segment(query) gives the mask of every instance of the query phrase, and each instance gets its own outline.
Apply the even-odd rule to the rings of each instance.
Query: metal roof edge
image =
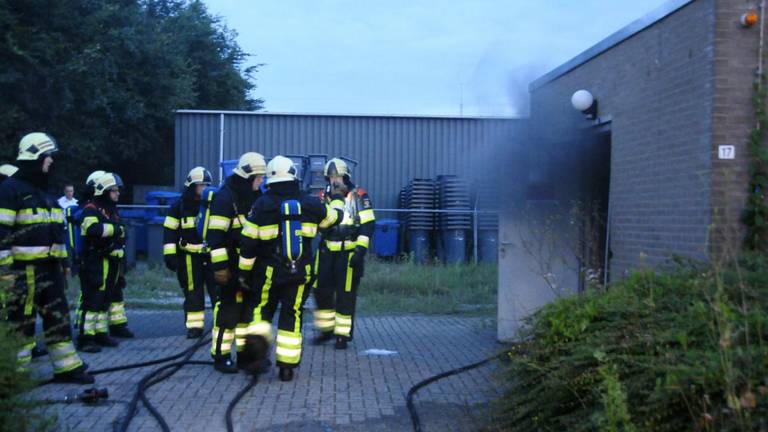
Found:
[[[604,39],[575,57],[535,80],[529,84],[529,91],[533,91],[569,72],[607,51],[648,28],[696,0],[670,0],[644,16],[638,19]]]
[[[395,114],[362,114],[340,113],[313,113],[291,112],[244,111],[228,110],[208,110],[181,109],[173,111],[176,114],[217,114],[240,115],[286,116],[308,116],[331,117],[374,117],[397,118],[423,118],[481,120],[529,120],[525,117],[489,116],[462,116],[440,115],[417,115]]]

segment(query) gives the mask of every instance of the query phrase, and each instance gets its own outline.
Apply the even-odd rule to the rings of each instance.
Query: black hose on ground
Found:
[[[232,413],[234,409],[237,404],[242,398],[247,393],[258,383],[258,374],[254,374],[250,382],[238,392],[235,396],[230,402],[227,408],[225,418],[226,422],[227,432],[234,432],[234,429],[232,417]]]
[[[462,373],[474,369],[478,368],[492,361],[500,358],[508,353],[504,352],[474,363],[438,374],[421,381],[409,389],[406,398],[407,406],[415,432],[421,432],[422,430],[421,423],[413,401],[413,398],[418,390],[441,379]]]

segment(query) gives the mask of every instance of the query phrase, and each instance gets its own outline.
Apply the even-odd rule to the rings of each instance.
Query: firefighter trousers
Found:
[[[217,297],[216,292],[216,286],[210,266],[210,257],[206,254],[180,252],[178,256],[179,262],[177,273],[177,277],[184,296],[183,309],[185,313],[185,325],[187,329],[204,328],[205,291],[207,290],[211,304],[215,306]]]
[[[214,304],[213,317],[214,317],[210,355],[215,359],[231,358],[233,344],[238,352],[243,351],[248,324],[251,320],[252,312],[246,307],[246,303],[252,303],[253,292],[244,292],[239,285],[237,278],[238,270],[235,262],[234,267],[230,267],[231,278],[227,284],[223,286],[216,285],[216,300]]]
[[[252,303],[248,306],[252,311],[252,319],[247,329],[248,337],[263,337],[268,347],[272,342],[272,321],[279,305],[279,313],[275,343],[276,347],[275,357],[277,366],[281,368],[296,368],[300,363],[302,351],[302,328],[303,308],[310,292],[308,284],[312,276],[312,265],[306,264],[298,277],[284,277],[288,269],[277,269],[273,266],[257,264],[254,270],[254,277]]]
[[[321,247],[318,253],[317,270],[317,278],[314,292],[317,308],[314,313],[314,325],[317,330],[323,333],[330,333],[351,339],[353,335],[354,319],[358,286],[363,274],[363,267],[350,268],[349,263],[354,251],[343,251],[333,252]]]
[[[95,255],[84,257],[81,263],[79,275],[81,283],[81,300],[80,315],[78,321],[79,332],[81,340],[90,339],[101,333],[107,334],[110,326],[124,325],[127,321],[125,317],[122,292],[124,285],[124,278],[121,278],[121,259]]]
[[[17,355],[19,369],[28,370],[31,362],[32,350],[35,345],[34,341],[36,314],[41,313],[45,338],[55,374],[61,374],[74,370],[83,364],[76,352],[72,342],[72,332],[70,324],[69,309],[65,293],[66,282],[61,267],[61,263],[55,260],[41,263],[25,265],[16,264],[14,271],[15,277],[14,283],[6,301],[7,319],[23,337],[23,344]]]

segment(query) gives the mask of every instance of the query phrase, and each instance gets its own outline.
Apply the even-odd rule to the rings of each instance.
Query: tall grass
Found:
[[[366,262],[365,273],[358,291],[358,309],[365,313],[413,313],[446,314],[471,311],[480,311],[487,313],[495,312],[497,293],[497,266],[488,264],[436,265],[418,265],[409,260],[394,263],[371,259]]]

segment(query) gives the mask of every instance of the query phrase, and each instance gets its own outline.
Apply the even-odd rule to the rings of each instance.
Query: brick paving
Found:
[[[379,316],[359,318],[356,322],[355,339],[346,351],[335,351],[332,344],[313,346],[305,340],[303,361],[293,382],[280,383],[275,368],[260,377],[259,382],[239,403],[233,413],[236,431],[378,431],[411,430],[410,418],[406,409],[405,395],[412,385],[435,374],[480,360],[501,349],[495,342],[495,326],[486,318],[469,318],[450,316]],[[166,380],[150,389],[146,394],[174,431],[225,431],[224,415],[229,401],[249,381],[245,374],[223,375],[206,366],[188,365]],[[498,398],[501,388],[495,375],[495,364],[440,381],[420,390],[415,402],[426,431],[470,431],[480,429],[488,416],[488,402]],[[185,337],[181,313],[172,311],[129,311],[130,324],[139,338],[122,342],[120,347],[93,354],[82,354],[92,370],[124,364],[140,362],[174,354],[192,345]],[[97,375],[97,386],[109,388],[110,402],[100,406],[55,404],[46,408],[58,416],[59,429],[75,431],[110,431],[124,415],[140,378],[160,366]],[[73,385],[52,384],[33,390],[29,397],[41,399],[58,399],[81,388]],[[145,408],[140,406],[129,431],[153,431],[161,429]],[[44,376],[51,373],[47,357],[35,360],[36,373]],[[394,355],[366,355],[369,348],[396,351]],[[199,349],[193,359],[210,360],[207,346]]]

